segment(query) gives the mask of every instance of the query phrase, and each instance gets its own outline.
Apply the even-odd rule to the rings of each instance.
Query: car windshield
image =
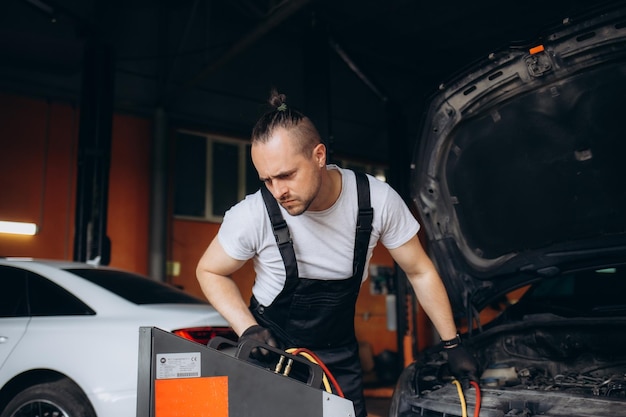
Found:
[[[171,285],[154,281],[142,276],[126,272],[105,269],[77,268],[66,269],[66,270],[106,289],[122,297],[135,304],[166,304],[170,303],[185,304],[209,304],[205,301],[191,295]]]
[[[626,311],[626,300],[623,296],[626,292],[626,267],[620,266],[602,269],[581,271],[571,273],[550,279],[544,280],[537,284],[533,285],[516,306],[526,314],[533,313],[551,313],[568,317],[579,316],[605,316]]]

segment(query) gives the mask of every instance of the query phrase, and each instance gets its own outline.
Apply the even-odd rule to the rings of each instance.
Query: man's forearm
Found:
[[[198,280],[202,290],[208,300],[216,309],[229,323],[235,332],[240,335],[249,327],[257,323],[250,311],[234,281],[230,278],[210,273],[206,271],[198,271]]]
[[[431,275],[409,278],[420,305],[424,310],[442,339],[447,340],[454,338],[457,334],[457,330],[448,296],[445,287],[438,275],[435,273]]]
[[[392,256],[406,274],[420,304],[443,339],[448,340],[454,338],[457,332],[447,292],[432,262],[422,247],[417,236],[415,236],[402,246],[389,250]]]

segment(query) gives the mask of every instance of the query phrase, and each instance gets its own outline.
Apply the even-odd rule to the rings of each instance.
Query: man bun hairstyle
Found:
[[[272,109],[262,115],[253,128],[251,138],[252,144],[268,142],[276,129],[285,129],[290,133],[294,140],[298,142],[301,152],[310,152],[318,144],[322,142],[319,133],[310,119],[297,109],[287,105],[287,98],[285,94],[279,93],[276,88],[272,88],[268,102]]]
[[[274,107],[278,112],[286,112],[287,108],[286,101],[286,95],[278,93],[274,88],[271,92],[271,95],[268,101],[269,101],[270,105]]]

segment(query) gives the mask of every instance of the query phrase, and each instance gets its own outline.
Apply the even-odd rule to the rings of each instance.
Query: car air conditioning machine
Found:
[[[285,352],[263,345],[277,361],[270,367],[254,363],[249,354],[257,345],[246,342],[238,345],[224,338],[215,338],[206,346],[180,337],[155,327],[140,327],[139,332],[138,384],[137,395],[137,417],[277,417],[355,417],[354,408],[352,402],[330,392],[325,374],[320,366],[305,357]]]

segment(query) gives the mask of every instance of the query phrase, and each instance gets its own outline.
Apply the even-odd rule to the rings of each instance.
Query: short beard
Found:
[[[288,213],[292,216],[298,216],[302,214],[307,211],[310,206],[312,202],[312,200],[308,201],[303,204],[302,208],[299,208],[299,206],[290,208],[286,208],[283,206]]]

